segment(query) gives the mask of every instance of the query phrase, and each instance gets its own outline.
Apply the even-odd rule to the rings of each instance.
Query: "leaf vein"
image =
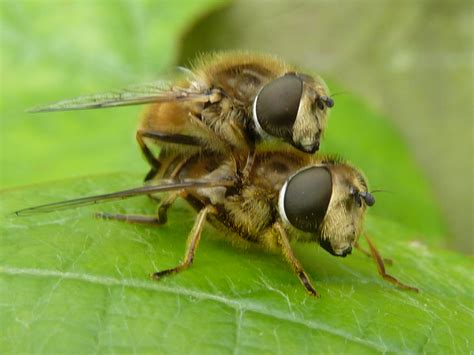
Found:
[[[15,275],[21,275],[37,277],[57,277],[63,279],[80,281],[110,287],[116,286],[143,289],[168,293],[190,297],[205,300],[209,300],[221,303],[238,311],[249,311],[276,319],[301,325],[313,330],[325,332],[371,348],[380,351],[397,351],[397,349],[389,349],[383,344],[378,344],[342,331],[317,322],[298,318],[294,315],[290,315],[277,311],[268,309],[261,305],[241,300],[236,300],[220,295],[211,294],[203,291],[193,290],[175,286],[170,287],[162,284],[125,278],[121,279],[107,276],[99,276],[81,273],[28,268],[21,268],[4,266],[0,268],[0,274]]]

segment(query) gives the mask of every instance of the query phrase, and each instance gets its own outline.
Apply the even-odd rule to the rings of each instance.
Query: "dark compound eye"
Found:
[[[254,118],[265,132],[273,136],[290,140],[292,135],[292,128],[297,116],[303,89],[303,83],[301,79],[294,74],[288,74],[276,79],[265,85],[259,93],[254,104]]]
[[[301,230],[309,232],[316,232],[325,217],[332,193],[332,180],[330,172],[325,167],[312,167],[296,173],[287,183],[286,190],[283,199],[283,206],[284,212],[289,222],[295,227]]]

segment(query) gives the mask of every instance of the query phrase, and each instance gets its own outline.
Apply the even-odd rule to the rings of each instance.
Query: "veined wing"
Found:
[[[176,190],[186,189],[207,188],[233,186],[234,182],[228,179],[214,180],[210,180],[186,179],[178,181],[166,179],[154,181],[154,185],[148,185],[121,191],[93,196],[84,197],[76,199],[46,204],[19,210],[14,213],[18,216],[26,216],[43,213],[47,213],[55,211],[79,207],[106,202],[125,199],[137,196],[169,191]]]
[[[211,102],[217,102],[220,98],[220,94],[218,90],[201,90],[194,85],[185,88],[171,85],[168,82],[159,81],[155,82],[137,85],[120,90],[77,97],[31,108],[27,112],[33,113],[59,111],[94,109],[146,104],[159,102],[180,101]]]

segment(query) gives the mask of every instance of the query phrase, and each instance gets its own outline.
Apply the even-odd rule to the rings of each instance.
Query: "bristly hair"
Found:
[[[362,186],[364,186],[367,191],[368,191],[368,185],[367,180],[365,176],[360,170],[356,169],[344,159],[341,155],[337,154],[324,154],[319,158],[321,159],[321,163],[330,165],[334,166],[343,165],[348,165],[352,167],[356,172],[359,180]]]
[[[357,173],[360,183],[364,186],[366,191],[368,192],[368,185],[367,180],[363,173],[359,171],[357,171]]]
[[[324,154],[320,156],[321,160],[321,163],[325,164],[336,165],[347,164],[346,160],[340,155],[338,154]]]
[[[189,65],[192,71],[196,72],[205,71],[211,71],[215,73],[218,67],[221,70],[227,70],[234,67],[240,67],[249,64],[256,65],[260,68],[264,68],[269,65],[270,67],[279,72],[296,71],[295,67],[284,62],[283,59],[275,55],[263,53],[241,50],[235,50],[231,51],[214,51],[206,53],[200,53],[191,61]]]

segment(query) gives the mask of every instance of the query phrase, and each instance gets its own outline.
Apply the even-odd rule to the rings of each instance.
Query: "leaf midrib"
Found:
[[[126,278],[119,279],[107,276],[100,276],[83,273],[65,272],[54,270],[27,268],[21,268],[6,266],[0,267],[0,274],[13,275],[18,275],[47,278],[58,278],[83,282],[91,284],[106,286],[117,286],[168,293],[197,299],[218,302],[241,313],[250,312],[274,318],[280,321],[284,321],[304,326],[312,330],[318,330],[342,338],[378,351],[387,352],[385,351],[398,352],[402,349],[390,349],[384,346],[336,329],[329,327],[324,324],[299,318],[294,315],[267,309],[260,304],[253,302],[232,299],[224,296],[177,286],[170,287],[162,284]]]

